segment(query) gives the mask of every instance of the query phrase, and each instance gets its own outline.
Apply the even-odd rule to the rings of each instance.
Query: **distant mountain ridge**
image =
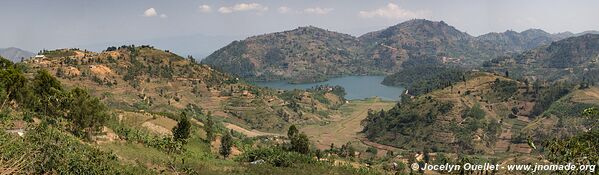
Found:
[[[391,74],[404,68],[419,65],[438,65],[442,64],[466,67],[475,67],[486,61],[497,57],[521,52],[570,37],[582,35],[569,32],[551,34],[539,29],[530,29],[522,32],[508,31],[500,33],[490,33],[475,37],[459,30],[443,21],[436,22],[423,19],[414,19],[377,31],[368,33],[357,37],[314,27],[302,27],[292,30],[255,36],[239,41],[235,41],[210,55],[201,62],[211,65],[216,68],[246,78],[256,80],[287,80],[293,82],[308,82],[321,81],[331,77],[346,75],[381,74]],[[597,31],[590,31],[586,33],[592,33]]]
[[[486,69],[499,72],[509,71],[513,75],[525,78],[540,79],[552,81],[566,78],[571,79],[583,79],[599,81],[599,69],[597,69],[599,61],[599,34],[584,34],[586,35],[577,36],[564,39],[517,54],[495,58],[485,62],[482,66]]]
[[[12,61],[14,62],[18,62],[21,61],[22,58],[27,58],[31,57],[35,55],[34,53],[17,48],[13,47],[8,47],[10,48],[0,48],[0,56],[7,58]]]

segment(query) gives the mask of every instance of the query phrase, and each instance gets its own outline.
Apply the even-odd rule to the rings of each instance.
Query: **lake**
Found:
[[[372,97],[376,96],[381,98],[384,100],[391,100],[398,101],[401,94],[404,90],[404,88],[398,87],[386,86],[381,84],[385,76],[344,76],[346,77],[332,78],[327,81],[323,82],[312,83],[298,84],[291,84],[284,81],[255,82],[252,84],[263,87],[268,87],[276,89],[292,90],[295,89],[308,89],[320,85],[338,85],[344,87],[346,94],[345,98],[350,100],[357,99],[363,99]]]

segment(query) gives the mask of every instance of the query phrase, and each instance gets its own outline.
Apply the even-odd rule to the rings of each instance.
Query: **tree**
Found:
[[[9,67],[0,69],[0,87],[2,87],[6,94],[7,98],[1,103],[3,107],[6,102],[6,100],[12,100],[17,99],[19,91],[21,91],[25,86],[27,82],[27,80],[25,76],[18,70],[11,66]],[[7,64],[5,63],[0,63],[1,64]]]
[[[227,132],[227,134],[222,137],[221,140],[221,145],[219,151],[220,154],[225,158],[226,158],[230,155],[232,146],[233,146],[233,138],[230,133],[231,132]]]
[[[305,154],[309,153],[309,145],[310,143],[308,137],[305,133],[301,133],[291,139],[291,145],[292,150],[300,153]]]
[[[172,129],[173,135],[174,140],[183,143],[187,143],[187,140],[190,136],[191,124],[185,112],[182,112],[179,120],[177,124],[177,126]]]
[[[299,132],[299,131],[295,125],[291,125],[289,128],[287,133],[288,139],[291,139],[295,137]]]
[[[67,94],[66,105],[68,119],[72,120],[73,124],[72,130],[76,134],[80,135],[83,133],[87,134],[88,140],[92,133],[101,130],[101,127],[104,125],[108,118],[108,110],[106,106],[96,97],[89,95],[87,91],[78,87],[73,89]]]
[[[572,163],[576,165],[591,165],[599,162],[599,155],[597,151],[599,147],[599,131],[599,110],[596,108],[589,108],[584,110],[583,115],[591,124],[588,131],[581,133],[569,138],[561,139],[555,138],[545,142],[544,144],[545,148],[544,149],[548,160],[554,163],[566,164],[567,163]],[[558,174],[566,174],[569,172],[558,172]]]
[[[214,131],[215,132],[214,126],[215,124],[212,117],[210,111],[207,116],[206,124],[205,124],[204,128],[206,132],[206,139],[209,143],[210,142],[213,140],[214,140],[215,135]]]
[[[33,88],[34,92],[38,98],[35,107],[37,112],[41,112],[45,115],[50,116],[57,116],[60,111],[61,98],[59,97],[63,94],[63,89],[59,81],[54,77],[46,70],[39,70],[33,81]]]

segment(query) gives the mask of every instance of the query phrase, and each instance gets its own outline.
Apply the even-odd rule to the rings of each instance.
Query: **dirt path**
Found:
[[[388,109],[394,106],[396,102],[389,102],[377,100],[370,100],[366,101],[352,101],[341,109],[343,113],[343,117],[338,121],[323,125],[309,125],[301,127],[300,130],[306,133],[319,149],[328,149],[333,142],[337,147],[349,142],[355,143],[363,145],[362,141],[363,137],[359,133],[363,128],[360,124],[361,122],[366,116],[369,109],[375,110]]]

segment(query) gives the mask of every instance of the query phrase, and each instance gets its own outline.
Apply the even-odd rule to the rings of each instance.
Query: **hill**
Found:
[[[365,34],[359,37],[365,51],[365,57],[377,60],[380,60],[378,66],[387,66],[388,70],[392,71],[398,69],[402,66],[406,67],[416,64],[433,64],[440,63],[439,58],[445,56],[445,57],[458,58],[469,53],[469,42],[473,37],[465,33],[458,30],[442,21],[438,22],[420,19],[417,19],[404,22],[387,28],[382,30]]]
[[[490,33],[476,37],[477,47],[484,50],[489,53],[518,53],[541,46],[550,44],[551,42],[574,36],[574,34],[563,35],[555,34],[551,34],[539,29],[529,29],[519,33],[514,31],[506,31],[502,33]],[[495,54],[491,57],[503,56],[501,55]]]
[[[298,138],[306,138],[305,134],[297,133],[299,137],[261,136],[257,138],[247,137],[235,130],[224,128],[222,121],[203,111],[197,105],[191,104],[184,109],[178,110],[176,114],[132,111],[103,103],[114,103],[103,96],[95,96],[79,86],[89,86],[86,74],[110,73],[107,66],[97,70],[97,65],[104,60],[102,54],[115,54],[130,53],[132,57],[128,58],[115,55],[115,60],[130,70],[139,65],[152,66],[146,62],[128,65],[120,59],[142,60],[142,56],[148,56],[155,61],[166,61],[166,65],[173,62],[173,69],[163,69],[176,75],[182,75],[178,66],[188,65],[190,69],[198,69],[189,74],[200,74],[227,79],[227,75],[205,70],[202,65],[189,64],[172,54],[145,46],[139,47],[126,46],[119,48],[109,48],[107,52],[95,53],[72,49],[64,49],[44,52],[47,57],[16,64],[0,57],[0,158],[0,172],[8,174],[202,174],[339,174],[378,173],[378,170],[360,169],[342,166],[312,158],[313,154],[320,151],[310,151],[309,139],[301,139],[302,143],[295,143]],[[82,71],[78,77],[74,68],[69,72],[58,73],[53,64],[69,65]],[[132,80],[144,76],[158,79],[170,76],[166,72],[159,77],[143,70],[143,74],[131,73]],[[80,85],[66,84],[73,82],[65,80],[64,76],[78,78]],[[41,66],[51,69],[63,77],[59,80]],[[298,109],[302,106],[301,102],[295,102],[294,108]],[[296,145],[301,145],[305,152],[299,152]],[[113,82],[114,90],[122,90]],[[115,76],[119,75],[116,66],[114,70]],[[330,100],[333,95],[324,93]],[[316,88],[310,92],[320,92]],[[287,143],[290,138],[294,144]],[[117,84],[134,82],[122,82]]]
[[[356,38],[348,35],[330,31],[310,26],[311,27],[301,27],[293,30],[262,35],[251,37],[241,41],[236,41],[218,50],[203,60],[202,63],[208,64],[220,70],[244,77],[259,80],[271,80],[288,79],[295,82],[314,81],[323,80],[330,76],[365,72],[369,69],[358,69],[355,65],[359,65],[362,63],[357,59],[359,46]]]
[[[44,58],[26,60],[31,72],[42,69],[47,70],[68,87],[80,86],[90,90],[93,95],[100,97],[110,108],[126,111],[158,114],[166,116],[173,116],[180,110],[192,106],[196,106],[205,114],[210,113],[221,118],[227,122],[239,125],[245,128],[267,131],[279,132],[290,124],[316,121],[326,118],[331,109],[340,104],[344,100],[331,92],[324,89],[316,89],[305,91],[279,91],[251,86],[230,75],[217,71],[205,65],[195,63],[193,59],[187,59],[166,51],[159,50],[149,46],[124,46],[117,48],[112,46],[103,52],[98,53],[74,49],[63,49],[43,52]]]
[[[18,62],[22,60],[23,58],[25,59],[31,57],[35,55],[34,53],[17,48],[13,47],[8,47],[10,48],[0,48],[0,56],[7,58],[12,61],[14,62]]]
[[[595,81],[599,80],[595,75],[598,70],[596,68],[599,61],[599,34],[587,34],[581,36],[573,37],[554,42],[548,45],[541,46],[537,48],[529,50],[519,54],[495,58],[484,63],[483,66],[490,70],[501,72],[509,71],[513,76],[535,80],[537,79],[551,81],[566,79],[578,81],[586,81],[590,80]]]
[[[423,65],[447,65],[465,67],[475,67],[484,61],[507,54],[519,52],[571,36],[576,34],[550,34],[538,29],[533,29],[520,32],[507,31],[502,33],[491,33],[476,37],[470,35],[455,28],[442,21],[438,22],[421,19],[415,19],[398,24],[379,31],[371,32],[356,38],[352,36],[313,27],[301,27],[294,30],[261,35],[234,42],[218,50],[206,58],[203,62],[212,66],[219,70],[253,80],[287,80],[291,82],[307,82],[322,81],[332,77],[345,75],[382,74],[391,74],[407,67]]]
[[[456,81],[447,86],[416,96],[404,96],[401,103],[389,110],[371,111],[363,122],[364,127],[363,131],[370,140],[380,143],[406,149],[429,152],[446,152],[493,155],[501,153],[529,153],[533,150],[526,144],[528,136],[541,143],[555,136],[570,136],[589,128],[589,120],[582,120],[580,117],[583,110],[598,104],[587,104],[596,100],[580,94],[593,94],[596,89],[592,88],[581,92],[575,89],[574,85],[566,83],[558,83],[544,86],[537,84],[532,84],[489,73],[479,72],[467,72],[463,80]],[[559,120],[564,125],[554,125]],[[544,131],[540,132],[530,131],[535,129]],[[568,129],[550,129],[548,128],[570,128]]]

